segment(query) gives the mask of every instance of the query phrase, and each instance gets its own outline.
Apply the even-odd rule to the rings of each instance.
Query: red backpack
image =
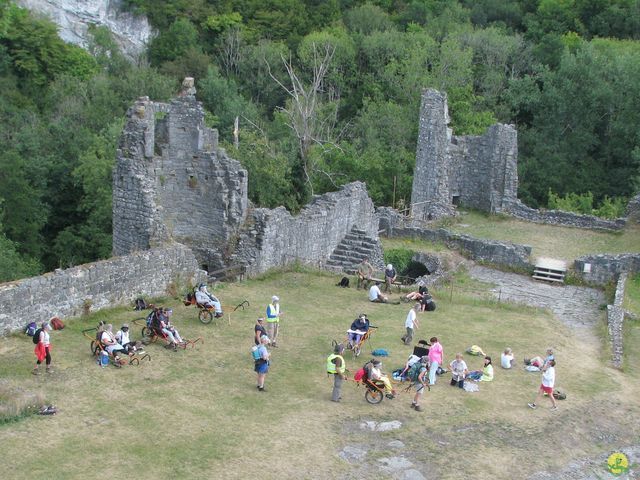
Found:
[[[53,317],[50,321],[51,327],[55,330],[61,330],[66,327],[65,326],[63,322],[57,317]]]
[[[364,368],[361,368],[355,372],[354,376],[354,380],[357,381],[362,381],[364,378],[366,374],[366,372]]]

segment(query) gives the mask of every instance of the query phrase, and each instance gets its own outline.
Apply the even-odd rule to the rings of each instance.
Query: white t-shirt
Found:
[[[122,345],[126,345],[126,344],[130,343],[129,331],[125,332],[123,330],[119,330],[116,334],[115,339],[116,337],[116,341]]]
[[[370,288],[369,293],[369,300],[372,301],[376,300],[381,294],[381,292],[378,286],[373,284]]]
[[[542,378],[542,385],[546,387],[553,388],[555,383],[555,369],[553,366],[549,366],[543,373]]]
[[[502,353],[501,356],[501,364],[502,368],[506,369],[510,369],[511,367],[511,363],[513,359],[513,354],[508,354]]]
[[[414,328],[414,323],[416,318],[416,314],[415,309],[412,308],[409,312],[406,318],[405,325],[406,328]]]

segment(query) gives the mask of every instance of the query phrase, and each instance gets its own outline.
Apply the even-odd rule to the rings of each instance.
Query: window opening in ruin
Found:
[[[209,271],[208,265],[206,264],[202,264],[200,268],[208,273]]]
[[[452,204],[455,206],[460,206],[460,195],[454,195],[452,198]]]
[[[191,175],[189,177],[188,183],[189,187],[194,188],[197,186],[197,180],[195,176]]]

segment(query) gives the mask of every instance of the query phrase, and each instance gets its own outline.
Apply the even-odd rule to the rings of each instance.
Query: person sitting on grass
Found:
[[[113,327],[112,324],[107,324],[104,331],[102,332],[101,341],[105,348],[108,353],[113,356],[116,363],[119,363],[120,361],[119,353],[125,351],[122,345],[118,343],[112,330]]]
[[[132,355],[137,351],[136,342],[131,342],[129,334],[129,325],[124,323],[121,328],[115,335],[116,341],[122,346],[126,354]]]
[[[512,368],[515,362],[514,360],[514,356],[511,348],[507,347],[501,355],[501,367],[505,369],[508,369]]]
[[[494,373],[492,363],[491,356],[484,356],[484,363],[482,371],[477,370],[467,373],[469,374],[465,377],[471,380],[489,382],[493,380]]]
[[[428,290],[427,288],[422,281],[418,284],[418,290],[410,293],[406,294],[404,298],[406,302],[413,301],[421,301],[423,297],[427,292],[428,294]]]
[[[370,323],[365,313],[361,313],[358,318],[353,321],[347,333],[348,335],[348,339],[347,348],[351,350],[354,346],[359,345],[361,339],[366,333],[370,327]]]
[[[382,361],[375,359],[369,363],[369,370],[367,376],[369,380],[376,384],[382,384],[384,388],[387,398],[391,399],[395,398],[396,391],[393,388],[388,376],[381,371],[382,365]]]
[[[196,302],[206,308],[213,308],[215,311],[215,317],[218,318],[223,316],[222,307],[219,299],[212,294],[208,292],[206,284],[200,284],[198,289],[195,293]]]
[[[381,282],[375,282],[375,284],[370,287],[368,297],[370,302],[379,303],[388,303],[388,296],[383,295],[379,287]]]

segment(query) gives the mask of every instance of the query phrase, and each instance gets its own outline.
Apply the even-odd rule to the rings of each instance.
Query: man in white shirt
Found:
[[[384,295],[383,295],[379,287],[380,283],[381,282],[377,282],[369,288],[369,301],[376,303],[388,303],[388,298]]]
[[[129,334],[129,325],[125,323],[122,326],[120,330],[115,334],[115,338],[118,343],[122,346],[127,354],[133,354],[136,350],[135,342],[131,342]]]
[[[421,303],[416,303],[412,309],[408,313],[405,322],[406,333],[401,338],[401,339],[405,345],[411,344],[413,337],[414,329],[419,328],[419,322],[417,318],[417,313],[421,308]]]
[[[557,406],[556,401],[553,395],[553,391],[555,383],[555,360],[550,360],[542,367],[542,382],[535,400],[533,403],[528,403],[528,406],[533,409],[537,408],[537,404],[543,396],[546,393],[552,404],[551,410],[556,410]]]

